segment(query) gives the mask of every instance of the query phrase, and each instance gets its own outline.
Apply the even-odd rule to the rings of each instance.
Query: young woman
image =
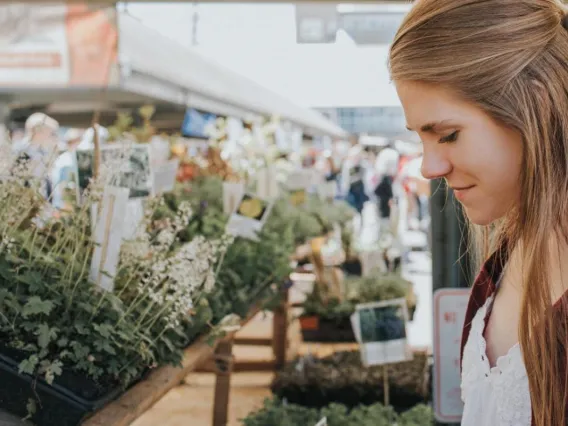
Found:
[[[422,174],[429,179],[444,178],[465,210],[473,228],[479,227],[482,238],[476,240],[486,260],[474,284],[464,326],[462,349],[462,395],[465,405],[462,422],[463,426],[559,426],[567,424],[568,393],[568,21],[566,8],[557,0],[419,0],[404,21],[396,36],[390,52],[390,70],[403,106],[409,129],[419,132],[424,146]]]

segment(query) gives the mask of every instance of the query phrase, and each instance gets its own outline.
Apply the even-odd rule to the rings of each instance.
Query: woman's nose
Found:
[[[421,168],[421,172],[424,178],[429,179],[435,179],[444,177],[448,175],[452,170],[452,166],[450,162],[443,154],[443,153],[436,149],[427,149],[425,146],[422,162]]]

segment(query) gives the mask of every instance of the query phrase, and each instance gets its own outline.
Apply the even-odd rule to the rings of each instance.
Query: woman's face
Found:
[[[395,84],[404,109],[408,128],[418,133],[423,143],[424,153],[422,167],[422,175],[428,179],[445,178],[449,187],[453,188],[456,198],[462,203],[469,218],[475,224],[486,225],[504,216],[520,199],[520,175],[523,148],[522,137],[520,133],[497,122],[477,106],[463,100],[451,91],[434,85],[416,82],[400,81]]]

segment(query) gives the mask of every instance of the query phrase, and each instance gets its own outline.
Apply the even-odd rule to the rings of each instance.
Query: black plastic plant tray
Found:
[[[73,426],[80,425],[81,421],[91,413],[102,407],[111,400],[116,398],[121,392],[120,388],[114,389],[95,399],[85,399],[57,383],[50,385],[40,378],[36,378],[26,374],[19,374],[16,361],[0,354],[0,408],[15,415],[24,417],[28,414],[27,405],[30,400],[34,400],[36,404],[36,412],[30,420],[38,426]]]

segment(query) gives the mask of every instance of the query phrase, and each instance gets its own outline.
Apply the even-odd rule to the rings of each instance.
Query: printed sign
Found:
[[[437,421],[441,423],[460,423],[464,405],[461,400],[460,355],[461,337],[470,290],[460,288],[438,289],[434,294],[434,410]]]
[[[93,239],[95,244],[89,277],[90,281],[96,285],[107,291],[113,291],[114,285],[114,277],[116,273],[123,233],[122,232],[128,200],[128,189],[108,186],[104,190],[100,214],[96,214],[94,208],[92,211],[92,216],[95,221]]]
[[[385,301],[356,305],[356,310],[351,319],[354,333],[360,345],[362,363],[366,366],[382,365],[410,360],[414,357],[408,343],[406,327],[408,320],[407,302],[405,298]]]
[[[25,87],[36,86],[48,87],[59,86],[102,87],[112,84],[113,69],[117,62],[118,33],[117,24],[117,12],[115,8],[87,3],[52,4],[48,5],[14,2],[0,5],[0,85]]]
[[[245,192],[245,187],[244,183],[240,182],[223,182],[223,205],[224,213],[229,215],[236,210],[237,204],[242,198]]]
[[[179,168],[180,160],[178,159],[173,159],[153,168],[153,190],[155,195],[173,191],[175,186],[177,173]]]
[[[251,194],[245,193],[239,202],[235,210],[231,216],[227,225],[227,233],[249,239],[254,240],[258,240],[258,234],[262,229],[271,211],[273,203]]]
[[[152,176],[149,147],[145,144],[132,144],[127,146],[120,144],[114,144],[101,147],[101,165],[110,164],[122,155],[123,151],[127,156],[126,161],[121,165],[120,172],[116,174],[112,182],[113,185],[130,189],[130,198],[149,197],[152,193]]]
[[[144,198],[150,196],[153,192],[153,177],[151,168],[150,153],[148,145],[142,144],[131,144],[127,145],[118,143],[102,146],[100,150],[101,162],[101,170],[105,169],[111,175],[107,176],[109,185],[122,187],[130,189],[130,198]],[[78,184],[77,188],[79,197],[88,186],[93,176],[94,170],[94,150],[76,150]]]

